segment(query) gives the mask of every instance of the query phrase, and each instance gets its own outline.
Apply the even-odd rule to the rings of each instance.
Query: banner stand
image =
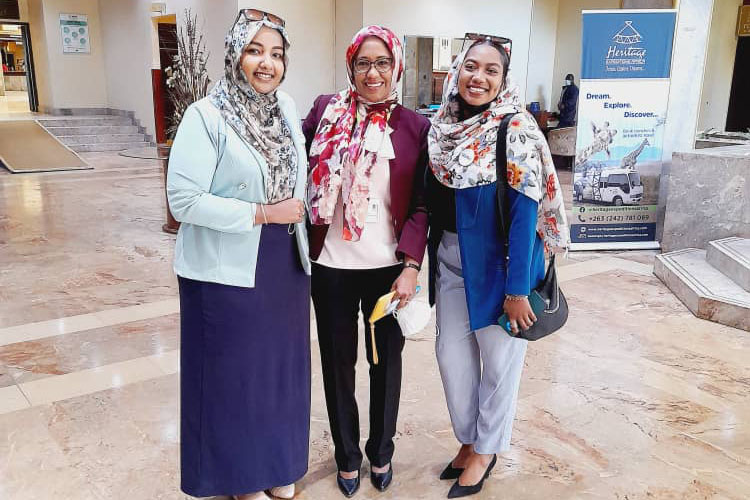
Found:
[[[578,111],[576,153],[573,169],[573,201],[570,212],[572,250],[660,249],[660,245],[656,238],[656,229],[659,224],[659,197],[663,158],[663,144],[669,97],[672,56],[677,10],[628,10],[582,11],[582,59]]]
[[[619,250],[660,250],[661,248],[659,241],[645,241],[643,242],[636,242],[586,243],[571,243],[570,251],[596,251]]]

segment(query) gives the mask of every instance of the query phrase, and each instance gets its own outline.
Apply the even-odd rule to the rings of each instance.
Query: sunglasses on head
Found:
[[[266,12],[262,10],[256,9],[242,9],[239,14],[244,16],[248,21],[260,21],[267,20],[273,24],[283,27],[285,26],[285,21],[277,15]]]
[[[467,41],[471,41],[473,43],[480,41],[487,41],[491,43],[495,46],[504,50],[510,59],[512,48],[512,40],[505,37],[484,34],[474,33],[465,33],[461,49],[462,52]]]

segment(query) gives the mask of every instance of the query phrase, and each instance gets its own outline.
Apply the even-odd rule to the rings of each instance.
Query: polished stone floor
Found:
[[[155,161],[130,159],[111,154],[85,154],[94,171],[11,175],[0,168],[0,499],[184,499],[178,488],[178,304],[171,262],[174,237],[160,231],[164,215],[161,169]],[[478,499],[750,499],[750,336],[745,332],[697,319],[652,275],[653,252],[572,253],[558,271],[571,306],[571,318],[562,333],[529,346],[511,451],[503,456]],[[450,485],[436,477],[456,450],[436,365],[432,325],[406,344],[403,388],[394,462],[395,484],[381,495],[365,481],[356,499],[443,499]],[[312,426],[309,474],[299,483],[298,499],[339,499],[334,480],[335,467],[323,398],[318,352],[314,341]],[[360,361],[358,399],[367,407],[366,364]]]
[[[0,95],[0,116],[3,119],[7,119],[8,115],[29,114],[29,106],[28,93],[24,91],[10,91],[6,90],[4,95]]]

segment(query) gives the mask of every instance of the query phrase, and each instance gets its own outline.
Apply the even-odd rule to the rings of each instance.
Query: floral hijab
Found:
[[[307,195],[309,213],[312,224],[331,224],[339,194],[343,202],[343,240],[358,241],[364,228],[369,199],[370,179],[380,148],[368,145],[381,145],[390,138],[387,123],[391,112],[398,102],[398,86],[403,70],[403,49],[398,37],[389,29],[379,26],[366,26],[356,34],[346,52],[348,87],[332,97],[323,114],[310,148],[310,156],[319,156],[318,163],[310,172]],[[367,102],[356,91],[352,66],[354,58],[364,40],[371,36],[378,37],[386,44],[393,58],[393,74],[389,96],[385,101],[377,103]]]
[[[430,166],[435,177],[446,186],[460,190],[497,181],[496,164],[496,153],[498,128],[504,116],[510,113],[515,114],[508,125],[506,142],[508,184],[514,189],[538,203],[537,231],[548,248],[569,248],[569,232],[562,194],[547,143],[534,118],[521,107],[518,86],[514,84],[510,73],[506,76],[504,88],[486,110],[463,121],[459,121],[458,75],[469,48],[455,59],[444,84],[442,104],[433,120],[428,136]]]
[[[261,21],[250,21],[243,15],[239,15],[237,20],[225,38],[225,74],[209,93],[208,98],[219,110],[228,123],[248,145],[259,151],[266,160],[268,167],[268,175],[265,179],[267,202],[274,203],[291,197],[295,186],[298,161],[290,129],[283,117],[278,102],[276,91],[268,94],[260,94],[250,85],[244,72],[240,66],[241,59],[244,49],[253,39],[263,25],[281,32],[286,50],[289,46],[288,37],[284,28],[276,25],[265,19]]]

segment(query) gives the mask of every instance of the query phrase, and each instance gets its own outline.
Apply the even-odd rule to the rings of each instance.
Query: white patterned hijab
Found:
[[[212,103],[219,109],[229,125],[251,146],[262,154],[268,164],[268,175],[266,179],[266,192],[268,203],[274,203],[292,197],[296,180],[298,160],[290,129],[282,115],[275,90],[268,94],[261,94],[252,87],[240,65],[244,49],[254,38],[263,25],[277,30],[283,38],[285,49],[284,67],[286,72],[287,65],[286,52],[289,46],[288,37],[283,27],[274,24],[266,19],[259,21],[250,21],[241,13],[225,38],[225,73],[221,80],[212,88],[208,95]]]
[[[462,189],[495,182],[497,178],[496,160],[497,136],[500,123],[507,114],[514,114],[508,125],[506,138],[507,176],[509,186],[538,203],[537,231],[548,249],[570,247],[569,232],[562,194],[548,145],[533,116],[526,112],[521,105],[518,86],[514,84],[509,71],[506,76],[503,88],[487,109],[462,121],[458,96],[458,75],[470,46],[454,60],[444,84],[442,104],[433,120],[427,137],[431,171],[442,184],[455,189]]]

